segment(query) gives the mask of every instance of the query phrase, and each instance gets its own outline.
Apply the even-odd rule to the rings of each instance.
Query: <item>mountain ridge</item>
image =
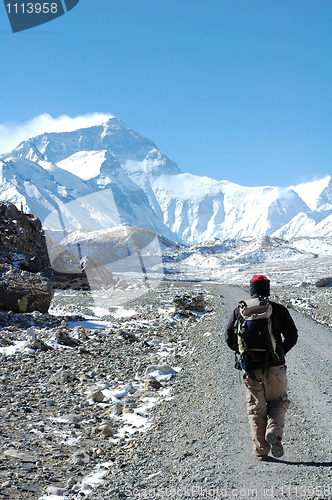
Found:
[[[206,177],[182,172],[176,164],[160,151],[154,142],[136,132],[118,118],[111,118],[104,123],[70,132],[48,132],[22,142],[12,151],[0,156],[0,198],[17,204],[21,203],[42,220],[47,229],[76,229],[98,230],[120,224],[138,225],[151,227],[161,235],[170,240],[191,245],[214,237],[220,239],[266,235],[287,238],[306,235],[327,236],[332,223],[329,217],[332,213],[332,181],[329,175],[317,181],[284,188],[275,186],[246,187],[225,180],[219,181]]]

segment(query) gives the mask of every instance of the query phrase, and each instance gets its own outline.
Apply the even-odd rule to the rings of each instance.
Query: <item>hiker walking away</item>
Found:
[[[290,403],[286,391],[287,382],[285,360],[285,355],[297,342],[297,329],[287,308],[275,302],[269,301],[270,287],[270,280],[265,275],[254,275],[250,282],[250,293],[251,299],[240,302],[238,306],[233,312],[226,329],[225,338],[228,345],[235,352],[236,360],[236,368],[242,370],[246,393],[247,410],[251,429],[254,455],[261,460],[267,460],[270,449],[274,457],[281,457],[284,453],[281,441],[285,422],[285,415]]]

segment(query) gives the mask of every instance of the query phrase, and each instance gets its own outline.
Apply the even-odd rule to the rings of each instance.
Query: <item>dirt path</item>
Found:
[[[332,331],[318,324],[299,313],[291,311],[299,332],[299,340],[297,344],[287,357],[288,375],[288,393],[291,400],[291,406],[288,413],[284,438],[285,446],[285,456],[280,460],[276,460],[272,463],[265,463],[263,468],[260,463],[259,471],[255,465],[255,479],[250,482],[263,492],[263,498],[270,494],[275,498],[283,498],[283,495],[290,498],[332,498],[331,428],[332,416],[332,386],[331,382],[332,364]],[[243,295],[242,290],[231,287],[221,287],[227,306],[230,310]],[[248,464],[248,459],[241,458],[241,470],[240,475],[245,474],[245,470]],[[230,398],[230,404],[233,399],[237,399],[239,393],[236,389]],[[240,483],[245,491],[247,484],[244,480]],[[247,443],[246,435],[242,435],[242,439]]]

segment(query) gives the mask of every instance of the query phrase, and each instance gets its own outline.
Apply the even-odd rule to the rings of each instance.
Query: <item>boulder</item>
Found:
[[[322,287],[331,286],[332,284],[332,278],[330,277],[326,277],[328,278],[325,278],[318,280],[315,284],[316,287]]]
[[[53,288],[62,289],[90,290],[90,288],[87,277],[80,263],[79,257],[57,243],[50,238],[49,234],[46,234],[46,240],[51,264],[52,265],[42,271],[42,273],[50,282],[52,280]]]
[[[43,279],[40,275],[21,270],[8,264],[0,264],[0,310],[11,311],[18,313],[23,313],[37,311],[44,313],[48,311],[54,294],[51,284]]]
[[[44,272],[44,275],[53,281],[53,287],[63,289],[77,289],[94,290],[104,286],[114,285],[113,273],[111,269],[102,265],[94,259],[89,256],[85,256],[80,259],[67,249],[53,242],[47,237],[48,246],[51,260],[52,268]]]

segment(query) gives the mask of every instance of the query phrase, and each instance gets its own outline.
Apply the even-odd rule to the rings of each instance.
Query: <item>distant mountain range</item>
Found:
[[[117,118],[112,118],[103,124],[71,132],[45,133],[21,143],[12,151],[0,156],[0,200],[8,200],[20,207],[22,203],[26,211],[31,212],[41,219],[45,228],[51,230],[67,229],[72,230],[81,229],[90,231],[104,229],[122,224],[151,227],[159,234],[173,241],[190,245],[213,238],[222,239],[268,235],[286,239],[296,236],[330,236],[332,232],[332,183],[330,175],[318,181],[285,188],[275,187],[246,187],[226,181],[217,181],[207,177],[184,173],[150,140],[140,135]]]

